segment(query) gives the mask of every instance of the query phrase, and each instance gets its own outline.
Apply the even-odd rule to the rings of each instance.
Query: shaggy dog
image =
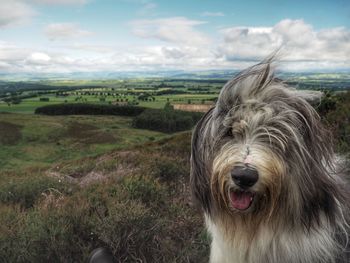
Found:
[[[274,77],[271,67],[271,58],[242,72],[224,86],[214,107],[206,113],[196,126],[192,139],[191,164],[191,188],[194,199],[204,212],[207,228],[212,237],[210,262],[226,263],[350,263],[349,233],[350,211],[349,185],[336,163],[329,135],[320,122],[319,116],[301,94]]]

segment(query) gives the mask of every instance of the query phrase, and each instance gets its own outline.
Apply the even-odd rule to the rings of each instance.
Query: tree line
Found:
[[[131,125],[136,128],[154,130],[168,133],[189,130],[198,122],[202,115],[202,113],[194,112],[187,112],[175,110],[173,108],[169,103],[162,109],[147,109],[143,107],[127,105],[102,105],[98,104],[76,103],[72,104],[67,103],[63,104],[56,104],[39,107],[35,110],[35,114],[56,115],[109,115],[130,116],[134,117]]]
[[[102,105],[98,104],[76,103],[66,103],[64,104],[58,104],[48,105],[36,108],[35,114],[56,115],[110,115],[131,116],[135,116],[140,114],[146,109],[143,107],[138,107],[126,105]]]

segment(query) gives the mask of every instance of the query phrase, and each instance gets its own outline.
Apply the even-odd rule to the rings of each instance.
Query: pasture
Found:
[[[118,80],[100,81],[68,81],[50,82],[47,84],[41,84],[36,87],[33,83],[26,84],[26,83],[17,84],[16,89],[11,92],[2,91],[0,86],[0,112],[33,113],[37,107],[51,104],[68,103],[84,103],[136,105],[143,106],[149,108],[163,108],[167,103],[196,104],[204,104],[215,100],[223,84],[221,80],[211,83],[192,81],[184,81],[147,80],[132,79],[125,81]]]
[[[24,99],[18,104],[9,104],[4,102],[0,102],[0,112],[27,113],[32,114],[37,107],[53,104],[68,103],[83,103],[112,104],[128,104],[158,109],[163,108],[168,102],[172,103],[193,104],[203,104],[207,101],[215,99],[218,95],[204,94],[181,94],[173,95],[175,94],[163,95],[150,95],[148,99],[138,99],[136,95],[80,95],[81,92],[67,92],[65,96],[56,96],[51,94],[45,95],[40,95],[39,97]],[[40,98],[48,98],[50,101],[40,101]],[[106,93],[105,91],[100,93]]]

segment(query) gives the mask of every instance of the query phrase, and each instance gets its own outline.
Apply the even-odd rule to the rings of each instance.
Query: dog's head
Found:
[[[286,87],[282,81],[274,77],[270,59],[252,67],[242,72],[223,87],[216,104],[200,121],[195,128],[192,139],[191,176],[192,192],[195,199],[206,212],[211,215],[224,212],[232,217],[256,213],[264,213],[267,218],[273,216],[275,212],[283,209],[283,216],[294,215],[290,218],[303,217],[305,222],[312,220],[313,214],[318,213],[320,209],[327,210],[333,205],[332,200],[328,195],[333,189],[329,169],[331,165],[332,153],[329,136],[321,124],[318,115],[302,94],[294,89]],[[308,211],[306,216],[303,211]]]

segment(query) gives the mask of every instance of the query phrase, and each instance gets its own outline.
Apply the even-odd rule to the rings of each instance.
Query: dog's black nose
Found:
[[[258,174],[257,170],[251,167],[249,167],[237,166],[236,168],[235,166],[231,172],[231,174],[232,178],[236,185],[243,188],[247,188],[253,186],[258,180],[259,175]]]

